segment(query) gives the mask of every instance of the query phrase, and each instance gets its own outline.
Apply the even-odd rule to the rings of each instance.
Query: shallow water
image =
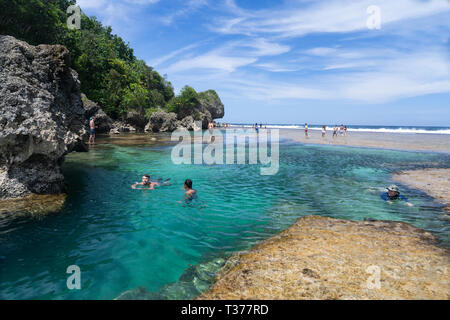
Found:
[[[258,165],[174,165],[171,160],[171,145],[120,145],[108,143],[95,146],[89,153],[73,153],[68,156],[63,167],[68,184],[68,197],[63,211],[43,218],[21,217],[0,222],[0,299],[113,299],[123,292],[140,286],[151,292],[157,292],[170,283],[175,283],[190,266],[248,248],[288,227],[298,217],[310,214],[357,220],[368,218],[405,221],[435,233],[446,246],[450,244],[450,223],[444,219],[443,208],[424,193],[401,186],[402,192],[415,206],[411,208],[400,202],[390,205],[380,199],[379,189],[390,184],[390,174],[394,171],[427,167],[450,167],[450,156],[444,154],[408,152],[347,147],[303,145],[282,140],[280,147],[280,170],[276,176],[261,176]],[[129,186],[139,179],[146,172],[157,178],[171,178],[172,186],[162,187],[154,191],[132,190]],[[66,270],[69,265],[78,265],[81,269],[82,290],[71,290],[66,288]],[[198,202],[190,205],[177,202],[183,198],[182,186],[186,178],[192,179],[199,194]],[[190,299],[193,295],[181,290],[172,296]]]

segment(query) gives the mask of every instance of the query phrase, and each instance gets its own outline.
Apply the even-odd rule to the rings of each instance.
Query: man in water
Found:
[[[162,184],[160,181],[156,181],[152,182],[149,175],[144,175],[142,176],[142,180],[141,182],[137,182],[130,187],[133,189],[153,190],[155,189],[155,186],[163,186],[170,185],[169,179],[165,180]],[[136,187],[139,186],[144,186],[140,188],[138,188]]]
[[[197,193],[195,189],[192,188],[192,180],[188,179],[186,179],[184,183],[184,188],[186,192],[185,193],[185,200],[193,200],[196,196]]]
[[[385,192],[381,194],[381,198],[385,201],[386,201],[390,204],[393,204],[393,201],[397,200],[401,200],[405,202],[408,206],[412,206],[414,205],[410,203],[407,198],[401,195],[400,194],[399,189],[396,185],[392,185],[387,188],[387,192]]]
[[[90,127],[90,131],[89,144],[94,144],[95,142],[95,117],[91,117],[90,120],[89,125]]]

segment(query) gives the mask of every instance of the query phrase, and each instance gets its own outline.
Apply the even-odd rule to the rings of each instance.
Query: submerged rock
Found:
[[[87,150],[83,140],[87,138],[86,121],[86,112],[82,104],[77,73],[69,67],[69,52],[65,47],[57,45],[45,45],[33,46],[9,36],[0,36],[0,115],[0,198],[10,198],[19,197],[33,193],[40,194],[52,194],[64,192],[64,178],[60,170],[64,155],[72,151],[83,151]]]
[[[381,299],[450,299],[449,282],[450,253],[448,248],[438,246],[437,239],[429,233],[405,223],[389,221],[354,221],[314,216],[307,216],[297,220],[290,228],[256,246],[250,251],[232,259],[236,261],[218,273],[217,280],[210,290],[200,296],[199,299]]]

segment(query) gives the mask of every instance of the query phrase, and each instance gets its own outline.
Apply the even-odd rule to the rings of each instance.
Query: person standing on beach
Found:
[[[308,137],[308,125],[306,122],[304,128],[305,133],[305,137]]]
[[[342,137],[344,134],[344,128],[343,124],[341,124],[339,132]]]
[[[337,137],[338,128],[336,124],[333,129],[333,138]]]
[[[324,124],[322,127],[322,138],[325,138],[326,132],[326,127]]]
[[[257,123],[255,123],[255,128],[257,135],[259,132],[259,128]]]
[[[90,135],[88,144],[90,145],[95,143],[95,117],[91,117],[90,120],[89,124],[90,128]]]
[[[347,136],[347,126],[344,126],[344,136]]]

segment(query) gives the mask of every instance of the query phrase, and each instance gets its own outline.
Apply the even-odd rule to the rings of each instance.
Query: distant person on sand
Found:
[[[405,202],[408,206],[412,206],[414,205],[410,203],[407,198],[401,195],[400,194],[398,186],[394,185],[392,185],[387,188],[387,192],[382,193],[381,196],[382,199],[390,204],[393,204],[393,201],[397,200],[401,200]]]
[[[95,142],[95,127],[96,129],[95,122],[95,117],[91,117],[89,122],[90,130],[89,144],[94,144]]]
[[[344,126],[344,136],[347,136],[347,126]]]
[[[184,183],[184,188],[186,192],[185,193],[185,200],[192,200],[195,198],[196,198],[197,193],[195,189],[192,188],[193,183],[192,180],[188,179],[186,179]]]
[[[341,124],[339,132],[342,137],[344,134],[344,128],[343,124]]]
[[[259,132],[259,128],[257,123],[255,123],[255,128],[257,135]]]
[[[336,124],[333,129],[333,138],[337,136],[338,128]]]
[[[308,137],[308,125],[306,122],[304,128],[305,133],[305,137]]]
[[[322,138],[324,138],[326,134],[326,126],[324,126],[326,125],[322,126]]]
[[[142,176],[142,180],[141,182],[137,182],[130,187],[133,189],[152,190],[154,190],[155,186],[165,186],[170,185],[170,178],[165,180],[166,181],[162,182],[159,180],[155,181],[151,181],[149,175],[144,175]],[[139,188],[136,187],[139,186],[143,186]]]

